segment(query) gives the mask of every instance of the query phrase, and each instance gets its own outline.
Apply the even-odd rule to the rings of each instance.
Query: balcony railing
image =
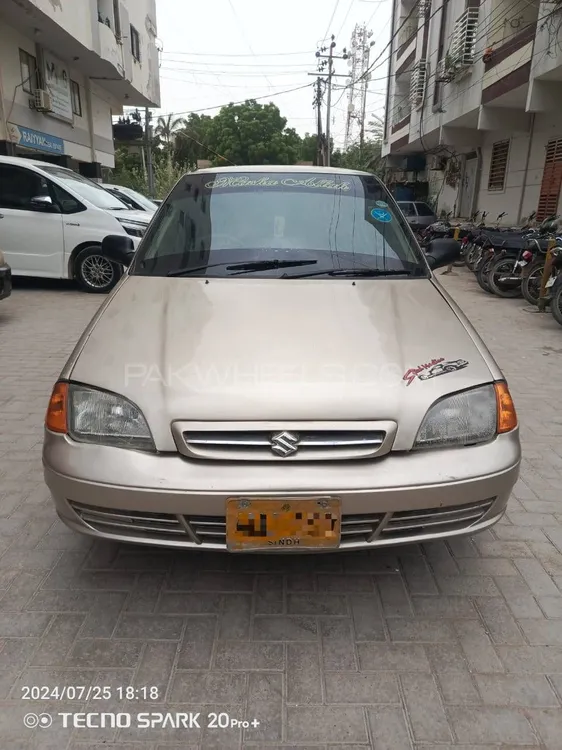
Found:
[[[409,101],[395,107],[392,116],[392,126],[394,127],[398,125],[404,121],[410,116],[411,112],[411,106]]]
[[[479,7],[469,7],[464,12],[457,20],[454,25],[452,37],[452,42],[446,59],[448,60],[447,67],[452,67],[456,72],[472,65],[475,61],[475,57],[478,23]]]
[[[414,66],[411,74],[410,85],[409,103],[412,109],[420,107],[423,103],[426,88],[427,72],[427,64],[425,60],[419,60]]]
[[[410,20],[400,31],[397,36],[398,47],[400,47],[408,41],[417,33],[418,27],[417,18],[416,21]]]

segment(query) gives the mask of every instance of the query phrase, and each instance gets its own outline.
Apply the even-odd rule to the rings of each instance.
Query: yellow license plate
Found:
[[[231,498],[227,500],[226,515],[226,531],[227,547],[230,551],[273,550],[302,550],[320,548],[337,548],[340,542],[341,500],[334,498],[285,498],[281,499],[253,498]]]

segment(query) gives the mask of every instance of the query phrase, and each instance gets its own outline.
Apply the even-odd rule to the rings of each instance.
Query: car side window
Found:
[[[427,204],[422,202],[417,202],[416,205],[418,215],[423,216],[429,216],[433,215],[433,211],[432,210]]]
[[[398,202],[398,205],[405,216],[416,216],[416,211],[414,207],[414,202]]]
[[[3,163],[0,167],[0,208],[7,208],[31,211],[40,210],[32,204],[32,198],[43,197],[50,198],[49,181],[41,175],[31,170]]]
[[[57,184],[51,182],[50,186],[52,190],[56,204],[60,207],[62,214],[68,214],[77,213],[86,210],[86,207],[69,193]]]

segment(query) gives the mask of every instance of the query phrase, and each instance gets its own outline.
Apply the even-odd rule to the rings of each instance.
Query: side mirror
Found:
[[[30,203],[33,208],[40,211],[49,212],[58,212],[58,208],[54,205],[50,196],[42,195],[40,196],[36,196],[31,198]]]
[[[122,235],[107,235],[102,242],[102,253],[108,260],[121,266],[128,267],[132,261],[135,253],[135,249],[133,241],[130,236]]]
[[[461,249],[460,241],[449,238],[438,238],[433,240],[429,243],[428,250],[426,254],[426,258],[429,265],[432,270],[445,266],[450,265],[460,257]]]

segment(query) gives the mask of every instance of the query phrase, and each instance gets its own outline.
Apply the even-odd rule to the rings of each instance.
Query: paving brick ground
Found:
[[[89,540],[71,533],[57,520],[43,482],[40,458],[43,414],[52,384],[79,334],[101,301],[62,285],[26,284],[0,305],[0,748],[55,750],[210,748],[308,748],[402,750],[429,748],[562,748],[562,330],[550,317],[527,314],[521,300],[500,300],[483,294],[467,272],[443,279],[486,340],[510,381],[520,415],[525,453],[522,474],[504,520],[489,532],[455,541],[362,554],[299,557],[251,557],[150,551]],[[24,728],[23,717],[27,712],[118,711],[226,712],[233,718],[260,720],[259,726],[245,730],[104,728]],[[58,701],[21,699],[23,686],[106,685],[114,692],[110,701],[77,695]],[[157,686],[159,696],[152,702],[120,700],[118,686]]]

